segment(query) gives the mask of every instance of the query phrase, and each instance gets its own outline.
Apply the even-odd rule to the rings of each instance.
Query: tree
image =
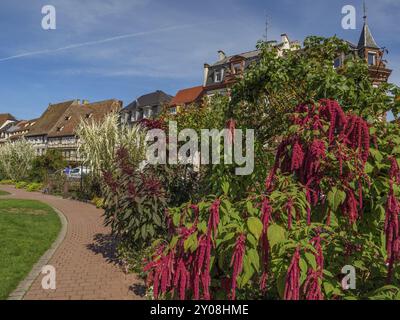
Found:
[[[271,142],[287,128],[289,119],[283,115],[291,112],[293,108],[302,103],[315,103],[322,99],[334,99],[347,111],[363,116],[369,123],[375,123],[386,116],[387,112],[392,111],[396,116],[399,112],[400,102],[392,97],[400,95],[399,88],[392,84],[385,83],[378,87],[374,87],[370,79],[367,62],[350,54],[350,49],[344,41],[334,37],[330,38],[312,37],[306,38],[302,50],[284,52],[284,56],[278,57],[275,49],[267,43],[261,42],[257,45],[261,52],[261,61],[254,65],[233,88],[229,115],[238,121],[238,125],[255,129],[259,140],[263,143]],[[333,68],[333,62],[340,53],[344,53],[348,58],[341,69],[337,70]]]
[[[61,170],[65,168],[67,164],[62,155],[60,151],[56,150],[51,150],[47,150],[45,154],[37,157],[33,161],[30,175],[30,179],[31,179],[37,182],[43,182],[47,180],[49,175]]]

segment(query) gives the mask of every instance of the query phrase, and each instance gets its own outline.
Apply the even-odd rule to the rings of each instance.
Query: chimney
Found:
[[[226,53],[225,55],[224,51],[220,50],[218,51],[219,57],[219,61],[221,61],[225,59],[226,57]]]
[[[287,34],[282,34],[281,37],[281,43],[283,44],[283,48],[281,49],[285,50],[289,50],[290,48],[290,42],[289,38]]]
[[[83,100],[82,101],[83,106],[84,105],[89,104],[89,100],[85,99]]]
[[[203,87],[205,87],[207,83],[207,81],[210,65],[206,63],[204,65],[204,74]]]

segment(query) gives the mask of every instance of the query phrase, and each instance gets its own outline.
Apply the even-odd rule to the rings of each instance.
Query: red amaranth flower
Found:
[[[321,105],[320,115],[330,122],[330,125],[328,135],[328,139],[330,144],[332,144],[334,137],[335,132],[340,132],[344,128],[347,123],[347,118],[343,110],[337,102],[332,100],[324,99],[320,101]]]
[[[264,198],[262,202],[262,210],[261,208],[262,214],[261,219],[263,224],[263,228],[261,238],[262,258],[263,272],[261,277],[260,286],[261,291],[266,289],[266,283],[268,276],[269,261],[270,247],[268,237],[268,229],[270,224],[272,213],[272,208],[267,198]]]
[[[246,236],[242,233],[237,240],[235,246],[233,255],[231,261],[231,267],[233,267],[232,279],[231,292],[231,299],[234,300],[236,299],[236,294],[237,278],[240,274],[242,272],[243,266],[243,260],[245,252],[245,246]]]
[[[183,258],[180,258],[177,264],[177,268],[175,272],[174,281],[174,286],[175,288],[179,288],[179,296],[180,300],[185,300],[186,294],[186,290],[189,284],[189,276],[190,276],[189,272],[186,267],[186,265]]]
[[[147,119],[143,119],[138,122],[142,127],[149,130],[154,129],[165,129],[165,123],[162,119],[158,120]]]
[[[341,136],[347,146],[348,146],[355,150],[358,150],[358,156],[361,161],[361,170],[363,170],[368,159],[370,151],[370,139],[369,128],[368,124],[365,120],[358,116],[354,115],[350,115],[348,118],[348,121],[343,133]]]
[[[287,212],[288,222],[288,230],[291,230],[292,226],[292,217],[294,206],[293,200],[290,198],[289,197],[287,204],[285,206]]]
[[[391,281],[393,270],[394,264],[399,260],[400,256],[400,239],[399,224],[400,204],[394,193],[394,183],[400,184],[400,170],[396,159],[397,158],[393,157],[390,159],[391,163],[391,168],[389,173],[390,179],[390,188],[386,206],[385,230],[386,238],[387,262],[389,266],[388,269],[388,281]]]
[[[324,258],[322,250],[320,233],[321,232],[317,231],[317,235],[309,242],[315,247],[316,253],[314,253],[317,266],[316,271],[309,267],[307,278],[303,288],[303,290],[306,300],[323,300],[324,296],[322,292],[321,286],[323,278],[324,262]]]
[[[308,272],[307,278],[305,282],[303,291],[306,300],[323,300],[324,298],[321,288],[320,281],[320,273],[312,269],[309,269]]]
[[[111,172],[112,171],[107,171],[103,172],[103,178],[106,185],[111,189],[113,193],[116,193],[118,187],[118,183],[115,180]]]
[[[230,146],[233,143],[235,136],[236,123],[234,119],[229,119],[227,122],[226,126],[229,132],[228,137],[228,142]]]
[[[213,231],[214,239],[214,241],[216,237],[218,232],[219,216],[219,208],[221,203],[220,199],[216,199],[213,203],[210,208],[210,215],[208,223],[208,234],[210,237]]]
[[[358,210],[358,201],[357,201],[355,196],[353,190],[349,189],[347,191],[347,196],[345,201],[342,207],[343,212],[349,219],[350,224],[355,224],[358,219],[359,215]]]
[[[304,159],[304,155],[305,156],[302,148],[298,141],[296,141],[293,146],[292,156],[291,163],[291,171],[295,171],[300,169],[302,167]]]
[[[299,300],[300,298],[300,269],[299,265],[300,257],[300,251],[299,247],[298,247],[295,252],[290,265],[287,273],[285,287],[284,296],[284,300]]]

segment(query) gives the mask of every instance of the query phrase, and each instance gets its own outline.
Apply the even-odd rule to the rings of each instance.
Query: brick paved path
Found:
[[[103,226],[102,210],[96,208],[92,205],[38,193],[31,193],[6,186],[1,186],[1,189],[9,192],[13,195],[1,198],[12,198],[37,200],[46,203],[62,212],[68,221],[66,237],[48,263],[56,268],[56,290],[43,290],[41,285],[42,275],[37,277],[23,299],[31,300],[49,300],[53,299],[62,300],[70,299],[75,300],[93,300],[106,299],[115,300],[142,299],[143,287],[141,281],[133,274],[124,274],[115,258],[114,251],[114,245],[109,228]]]

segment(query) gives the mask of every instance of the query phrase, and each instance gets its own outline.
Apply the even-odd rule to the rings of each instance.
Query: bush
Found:
[[[30,183],[25,187],[28,192],[37,192],[43,190],[43,184],[41,183],[32,182],[34,183]]]
[[[106,186],[104,193],[104,197],[105,219],[106,225],[110,225],[114,234],[118,236],[129,245],[140,250],[150,245],[154,238],[165,234],[165,219],[166,197],[160,181],[151,171],[139,171],[136,163],[132,163],[127,149],[122,148],[117,151],[117,157],[116,162],[109,170],[104,172],[104,179]]]
[[[28,182],[22,181],[20,181],[16,183],[15,186],[17,189],[24,189],[28,186]]]
[[[104,198],[94,197],[91,201],[91,203],[95,205],[98,208],[103,208],[104,204]]]
[[[0,183],[0,185],[14,185],[15,182],[12,180],[1,180]]]
[[[290,126],[285,132],[276,153],[276,160],[263,188],[250,194],[246,199],[234,202],[230,194],[230,187],[226,182],[221,196],[211,195],[197,205],[189,203],[169,210],[168,223],[171,234],[169,243],[157,242],[151,259],[145,268],[148,273],[148,285],[152,286],[154,298],[205,299],[251,299],[266,298],[293,300],[352,299],[398,299],[400,295],[399,282],[400,240],[399,225],[400,201],[400,170],[399,166],[400,148],[389,148],[393,140],[398,144],[400,129],[396,124],[385,124],[386,130],[384,137],[375,138],[376,129],[360,117],[347,113],[334,101],[323,100],[319,103],[299,105],[289,117]],[[341,270],[346,264],[357,268],[357,290],[345,291],[341,284]]]
[[[57,171],[61,171],[65,168],[67,164],[62,155],[60,151],[56,150],[47,150],[45,154],[37,157],[33,160],[32,167],[29,174],[30,181],[41,182],[47,182],[49,175],[56,173]]]

